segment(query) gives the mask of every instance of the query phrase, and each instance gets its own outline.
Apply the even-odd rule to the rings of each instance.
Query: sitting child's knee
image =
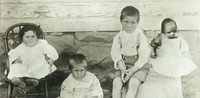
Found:
[[[13,77],[11,80],[13,84],[19,84],[20,83],[20,79],[17,77]]]
[[[114,79],[113,82],[113,87],[118,87],[122,88],[123,83],[122,82],[121,78],[119,77],[118,77]]]
[[[131,85],[135,86],[140,84],[140,81],[136,78],[132,77],[131,79],[130,77],[129,83],[129,87]]]

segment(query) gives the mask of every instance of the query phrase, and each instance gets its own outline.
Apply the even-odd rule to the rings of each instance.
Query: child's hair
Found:
[[[176,23],[173,19],[169,18],[166,18],[162,21],[161,26],[161,33],[164,33],[165,31],[165,27],[166,23],[173,22],[175,23],[177,29],[177,24]]]
[[[75,54],[69,57],[69,70],[73,70],[71,69],[75,66],[73,65],[84,63],[82,62],[87,62],[87,61],[86,57],[82,54]],[[87,67],[86,65],[85,67]]]
[[[122,9],[120,18],[121,22],[124,18],[124,17],[129,16],[136,16],[137,17],[137,21],[139,24],[140,18],[140,13],[138,9],[132,6],[126,6],[126,7]]]
[[[40,35],[39,32],[36,27],[32,26],[24,26],[19,33],[19,37],[21,42],[23,41],[23,37],[25,33],[25,32],[29,31],[33,31],[33,33],[35,33],[38,39]]]

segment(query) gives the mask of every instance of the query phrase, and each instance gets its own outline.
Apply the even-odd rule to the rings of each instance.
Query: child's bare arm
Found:
[[[121,60],[117,62],[117,65],[118,67],[122,72],[126,70],[126,67],[123,61],[124,60]]]
[[[121,47],[119,43],[119,36],[115,36],[113,40],[111,51],[111,57],[114,63],[114,68],[118,70],[118,69],[123,70],[124,70],[124,65],[122,59],[121,51]]]
[[[121,72],[121,78],[123,82],[125,82],[124,77],[125,79],[126,71],[126,67],[124,62],[122,61],[124,60],[121,60],[117,62],[117,65]]]

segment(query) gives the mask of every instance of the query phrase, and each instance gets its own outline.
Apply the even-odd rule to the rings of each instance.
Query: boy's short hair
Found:
[[[27,25],[29,26],[24,26],[19,33],[19,37],[21,42],[23,41],[23,37],[25,33],[25,32],[29,31],[33,31],[36,35],[38,39],[40,35],[38,30],[39,29],[33,26],[31,26]]]
[[[87,61],[86,57],[82,54],[75,54],[69,57],[69,70],[73,70],[72,69],[74,66],[74,64],[80,64],[84,62],[88,62]],[[86,65],[86,67],[87,67],[87,66]]]
[[[124,17],[129,16],[136,16],[137,17],[137,21],[139,24],[140,18],[140,13],[138,9],[132,6],[126,6],[126,7],[122,9],[120,19],[121,22],[124,18]]]
[[[170,22],[174,22],[176,26],[176,28],[178,28],[176,23],[173,19],[169,18],[166,18],[162,21],[161,26],[161,33],[164,33],[165,31],[165,25]]]

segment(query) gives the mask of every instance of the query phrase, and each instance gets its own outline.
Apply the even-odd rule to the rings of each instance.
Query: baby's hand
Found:
[[[54,60],[50,58],[47,60],[47,62],[50,66],[51,68],[53,66],[54,62]]]
[[[156,59],[157,56],[153,54],[151,54],[151,58]]]
[[[45,59],[50,66],[51,68],[52,66],[54,62],[55,61],[46,55],[48,54],[44,54],[45,58]]]
[[[49,67],[50,73],[49,74],[53,73],[52,72],[52,67],[54,63],[54,60],[50,58],[47,60],[47,63],[51,66]]]
[[[151,52],[150,57],[151,55],[151,58],[155,59],[157,56],[156,52],[154,51],[157,51],[152,49]]]
[[[12,64],[16,64],[17,63],[22,64],[22,60],[20,58],[16,59],[16,60],[12,62]]]

